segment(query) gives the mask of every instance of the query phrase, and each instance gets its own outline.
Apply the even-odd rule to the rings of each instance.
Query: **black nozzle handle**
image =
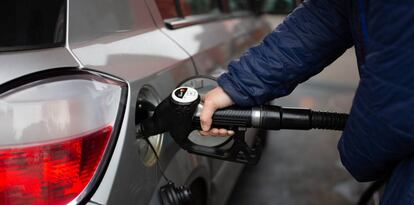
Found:
[[[252,127],[252,108],[229,107],[224,109],[218,110],[214,113],[212,118],[213,124],[212,122],[212,127],[219,128],[229,128],[231,129],[243,127],[241,128],[247,128]],[[203,106],[200,103],[199,106],[193,118],[193,126],[196,128],[200,128],[200,114]]]

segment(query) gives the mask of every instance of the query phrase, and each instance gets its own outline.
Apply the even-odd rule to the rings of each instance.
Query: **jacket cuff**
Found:
[[[224,73],[217,80],[219,85],[230,97],[236,105],[244,107],[247,107],[256,105],[255,101],[247,94],[243,92],[239,89],[238,88],[236,84],[229,75],[228,73]]]

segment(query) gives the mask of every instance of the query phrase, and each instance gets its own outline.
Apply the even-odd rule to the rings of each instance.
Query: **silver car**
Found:
[[[176,185],[187,185],[191,190],[196,204],[225,204],[243,166],[239,164],[221,161],[189,154],[178,147],[167,133],[151,137],[150,141],[159,156],[159,161],[147,142],[136,138],[135,125],[152,114],[141,102],[147,102],[155,106],[177,86],[186,79],[199,75],[216,77],[226,70],[227,63],[247,48],[259,42],[270,29],[262,17],[252,12],[252,3],[247,0],[46,0],[40,1],[22,0],[18,1],[8,0],[1,2],[0,64],[0,204],[161,204],[158,191],[166,182],[161,176],[160,168]],[[251,129],[248,136],[255,137],[258,133]],[[198,84],[196,79],[191,83]]]

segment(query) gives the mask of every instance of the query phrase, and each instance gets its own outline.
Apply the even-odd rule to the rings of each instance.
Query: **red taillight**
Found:
[[[91,132],[78,137],[51,143],[38,144],[15,148],[0,148],[0,204],[65,204],[75,199],[86,186],[93,176],[101,160],[104,153],[112,132],[112,126],[109,125],[96,131]]]

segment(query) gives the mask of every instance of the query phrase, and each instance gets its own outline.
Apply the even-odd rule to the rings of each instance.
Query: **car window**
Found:
[[[56,47],[64,45],[66,22],[66,4],[64,0],[46,0],[42,1],[22,0],[17,1],[13,0],[4,0],[0,2],[0,23],[1,27],[0,38],[0,51],[17,50],[21,50],[37,48]]]
[[[166,19],[178,17],[177,11],[176,9],[175,0],[156,0],[156,3],[163,19]]]
[[[249,1],[247,0],[228,0],[229,5],[229,9],[231,12],[238,11],[244,11],[249,10]]]
[[[218,2],[215,0],[182,0],[180,1],[182,10],[184,16],[198,15],[203,14],[207,14],[212,13],[219,12]]]

